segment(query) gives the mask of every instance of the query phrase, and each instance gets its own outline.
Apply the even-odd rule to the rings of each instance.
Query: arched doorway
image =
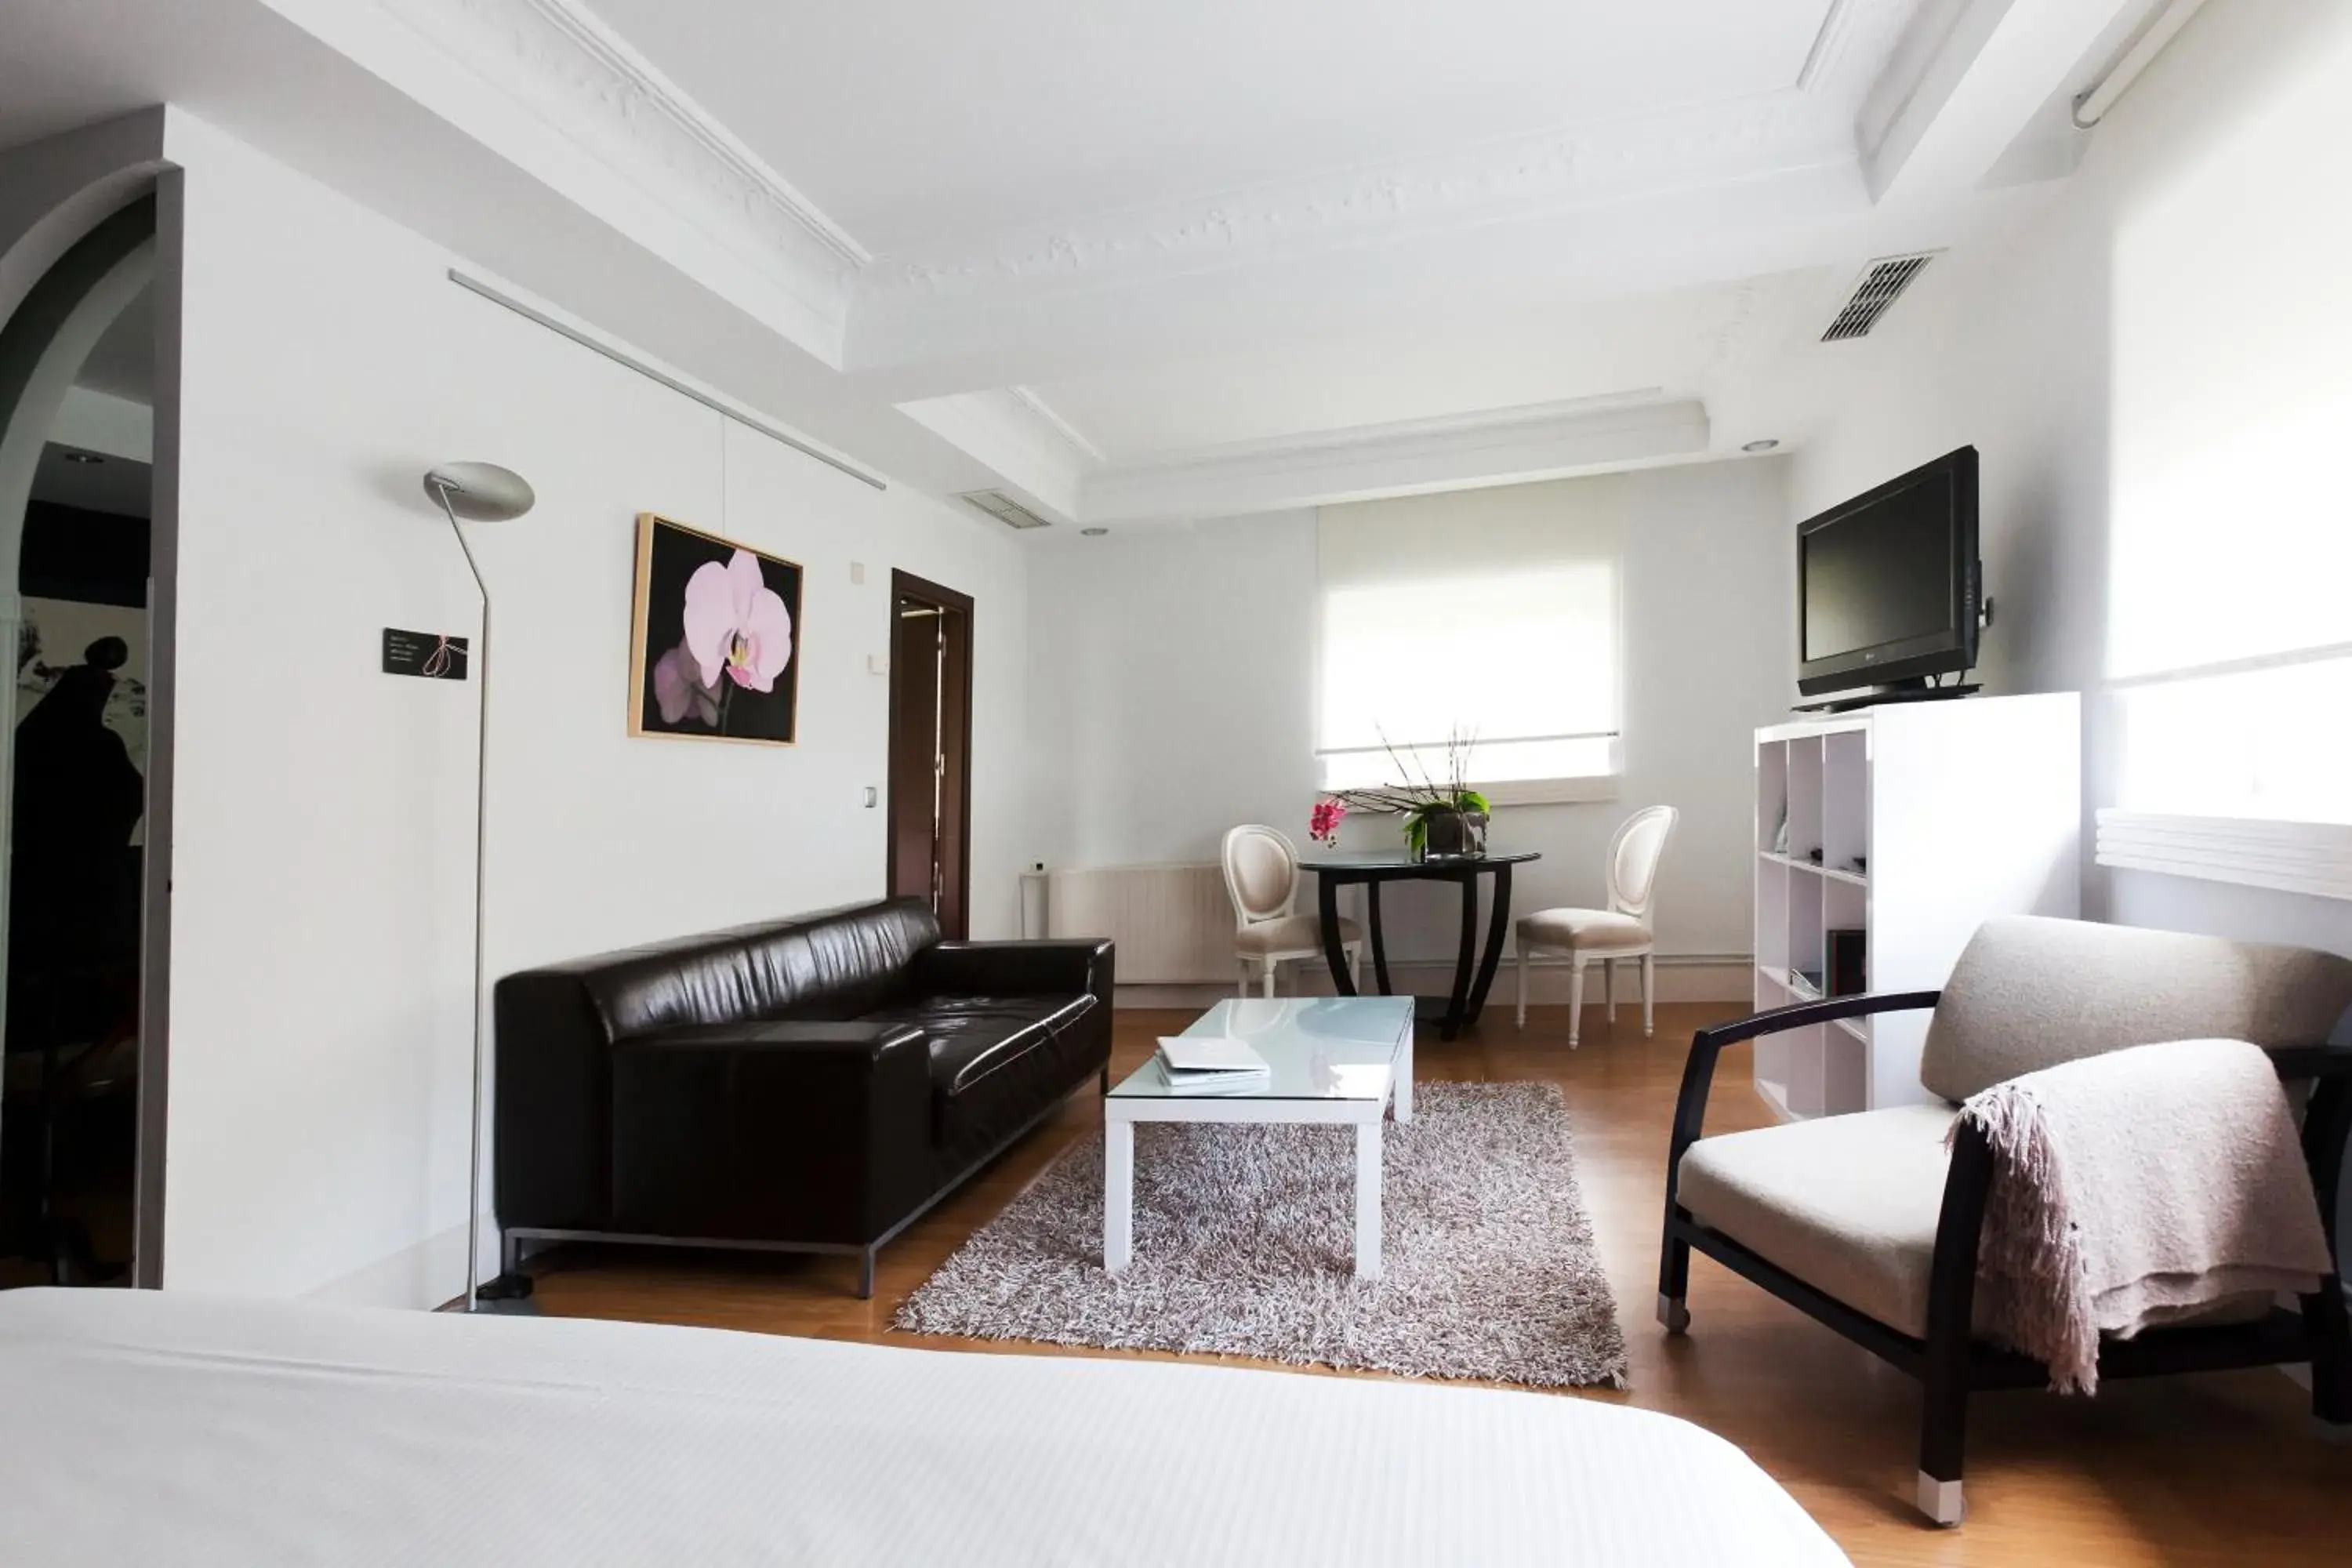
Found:
[[[161,1258],[141,1258],[142,1240],[160,1236],[160,1216],[140,1215],[142,1145],[142,1109],[146,789],[154,342],[151,291],[156,269],[157,207],[152,190],[100,219],[47,268],[0,327],[0,645],[16,648],[15,678],[0,687],[0,879],[6,1034],[5,1094],[0,1094],[0,1283],[158,1283]]]

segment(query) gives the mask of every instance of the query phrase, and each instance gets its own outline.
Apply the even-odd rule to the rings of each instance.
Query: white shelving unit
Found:
[[[1827,987],[1828,931],[1864,931],[1866,991],[1937,990],[1976,925],[1995,913],[2078,914],[2082,809],[2079,700],[2072,693],[1884,705],[1834,717],[1771,726],[1756,731],[1755,1004],[1759,1010],[1820,997]],[[1785,1118],[1833,1114],[1927,1100],[1916,1076],[1927,1015],[1914,1011],[1807,1027],[1756,1042],[1756,1089]]]

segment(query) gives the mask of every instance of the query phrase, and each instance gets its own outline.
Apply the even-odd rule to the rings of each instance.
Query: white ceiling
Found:
[[[53,444],[45,446],[37,462],[35,477],[28,499],[120,516],[148,518],[152,509],[152,469],[148,463],[117,456],[94,454],[77,447],[83,457],[100,457],[96,464],[69,459],[68,447]]]
[[[1819,275],[1801,273],[1619,300],[1601,306],[1571,300],[1496,312],[1464,304],[1409,321],[1371,322],[1360,331],[1236,353],[1170,361],[1094,375],[1038,383],[1030,388],[1109,463],[1162,463],[1188,452],[1367,426],[1438,420],[1465,413],[1590,400],[1646,401],[1700,395],[1760,315],[1819,292]]]
[[[594,0],[597,13],[868,249],[884,254],[988,231],[1097,214],[1792,86],[1832,8],[1828,0],[1190,0],[1181,5],[1079,4],[1070,0]]]
[[[163,99],[179,102],[627,341],[898,478],[937,491],[1002,487],[1060,521],[1127,521],[1723,454],[1770,429],[1774,371],[1802,360],[1840,292],[1873,256],[1979,244],[2058,190],[2083,140],[2054,110],[2111,59],[2155,0],[1203,0],[1154,6],[1044,0],[0,0],[0,144]]]

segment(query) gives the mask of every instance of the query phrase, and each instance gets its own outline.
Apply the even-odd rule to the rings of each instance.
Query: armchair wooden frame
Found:
[[[1717,1060],[1725,1047],[1786,1030],[1880,1013],[1934,1007],[1939,992],[1839,997],[1773,1009],[1695,1034],[1675,1113],[1667,1173],[1657,1315],[1671,1334],[1686,1331],[1689,1255],[1700,1251],[1923,1383],[1924,1392],[1917,1501],[1937,1524],[1956,1525],[1963,1518],[1962,1460],[1968,1397],[1977,1392],[2046,1386],[2049,1373],[2041,1363],[1974,1339],[1970,1329],[1979,1236],[1994,1158],[1981,1133],[1962,1123],[1954,1139],[1931,1267],[1926,1340],[1914,1339],[1838,1301],[1691,1215],[1676,1200],[1682,1156],[1699,1138]],[[2300,1313],[2278,1309],[2248,1324],[2152,1330],[2134,1339],[2105,1341],[2098,1362],[2102,1380],[2310,1362],[2315,1418],[2332,1426],[2352,1425],[2352,1321],[2341,1287],[2304,1297]],[[2314,1083],[2303,1126],[2303,1147],[2315,1184],[2330,1251],[2341,1269],[2337,1206],[2347,1136],[2352,1136],[2352,1048],[2311,1046],[2270,1051],[2282,1079]]]

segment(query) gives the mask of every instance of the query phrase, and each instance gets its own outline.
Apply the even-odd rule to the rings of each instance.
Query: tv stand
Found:
[[[1791,711],[1804,713],[1840,713],[1886,704],[1960,699],[1976,694],[1981,689],[1980,684],[1933,685],[1901,683],[1849,693],[1793,706]]]
[[[2079,698],[2065,693],[1988,697],[1966,702],[1899,703],[1837,717],[1790,719],[1755,732],[1754,1005],[1759,1012],[1848,988],[1837,961],[1860,945],[1865,992],[1933,991],[1947,984],[1962,945],[1979,921],[2001,913],[2070,917],[2078,913],[2078,847],[2083,823]],[[1757,1038],[1752,1055],[1755,1085],[1776,1111],[1798,1119],[1932,1100],[1917,1077],[1929,1015],[1920,1011],[1833,1020]]]

